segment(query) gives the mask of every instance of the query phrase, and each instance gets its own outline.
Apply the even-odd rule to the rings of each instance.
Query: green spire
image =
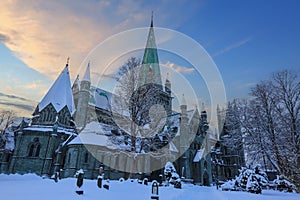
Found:
[[[161,86],[162,84],[160,71],[159,62],[156,44],[155,39],[153,24],[153,14],[152,12],[151,22],[147,40],[146,47],[144,53],[140,74],[140,79],[139,86],[141,86],[148,83],[153,83]]]

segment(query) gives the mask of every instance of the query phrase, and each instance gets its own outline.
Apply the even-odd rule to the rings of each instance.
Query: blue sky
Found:
[[[6,95],[13,95],[31,100],[18,103],[35,107],[64,67],[67,57],[71,56],[70,67],[71,76],[73,80],[80,71],[79,67],[90,50],[113,34],[133,28],[145,27],[149,26],[151,11],[154,10],[154,25],[178,31],[190,37],[203,46],[212,58],[220,71],[224,82],[228,99],[236,97],[247,97],[250,88],[261,80],[266,79],[274,72],[283,69],[300,70],[300,15],[299,10],[300,2],[296,0],[281,1],[271,0],[262,1],[256,0],[243,1],[233,0],[223,1],[211,0],[173,1],[169,0],[155,1],[133,1],[129,0],[111,1],[98,1],[94,0],[82,1],[62,0],[64,1],[15,0],[0,3],[0,71],[2,76],[0,80],[0,93]],[[0,108],[7,109],[7,105],[11,102],[11,109],[16,108],[14,105],[15,99],[0,95]],[[23,115],[29,115],[31,107],[25,106],[25,110],[16,110]],[[189,67],[187,63],[174,59],[179,63],[173,63],[177,66]],[[190,74],[191,82],[196,82]],[[163,64],[169,61],[162,58]]]

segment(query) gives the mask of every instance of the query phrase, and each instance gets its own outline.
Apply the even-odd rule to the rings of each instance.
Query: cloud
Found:
[[[13,111],[16,115],[20,116],[24,116],[28,117],[31,115],[35,108],[37,104],[36,102],[32,101],[22,97],[14,95],[2,93],[0,93],[0,110]]]
[[[72,80],[82,71],[81,64],[91,50],[106,39],[114,34],[133,28],[148,27],[150,24],[151,11],[154,10],[154,26],[159,27],[176,28],[185,22],[198,11],[199,6],[202,6],[202,2],[183,0],[175,3],[171,0],[163,0],[159,2],[126,0],[117,0],[113,1],[105,0],[74,1],[70,0],[52,1],[36,0],[11,0],[1,2],[0,7],[0,42],[4,44],[13,54],[15,60],[20,59],[27,69],[20,70],[18,63],[12,62],[9,64],[18,66],[10,69],[2,68],[7,79],[0,79],[1,92],[18,96],[22,96],[37,101],[45,94],[51,85],[53,80],[57,77],[64,67],[68,56],[70,57],[70,62],[69,69]],[[20,109],[25,101],[19,99],[0,96],[1,106],[7,108]],[[119,46],[113,46],[115,47],[107,50],[107,54],[98,56],[102,61],[102,57],[109,59],[109,55]],[[106,67],[92,60],[101,70],[95,72],[99,72]],[[157,37],[157,45],[165,38]],[[28,103],[28,105],[35,107],[36,103]],[[182,70],[179,65],[176,69],[180,71]],[[96,74],[92,71],[92,76],[96,76]],[[28,111],[25,115],[31,115]],[[113,72],[108,71],[108,75]],[[132,42],[129,38],[128,42]],[[3,66],[7,66],[5,62]]]
[[[5,36],[9,35],[10,40],[4,40],[5,45],[14,52],[16,56],[29,66],[42,73],[52,78],[56,77],[63,67],[67,56],[71,56],[71,63],[77,65],[83,60],[85,54],[93,45],[99,41],[106,29],[106,26],[99,23],[99,27],[97,27],[85,16],[75,15],[75,8],[69,9],[67,3],[60,3],[52,1],[43,3],[40,1],[31,1],[25,2],[16,0],[3,2],[0,7],[0,17],[1,25],[0,32]],[[99,30],[100,26],[105,29]]]
[[[1,97],[6,97],[12,99],[16,99],[24,101],[31,101],[22,97],[17,97],[19,96],[5,94],[0,92],[0,97],[3,96]]]
[[[225,53],[241,46],[247,43],[252,40],[252,37],[247,37],[249,38],[246,38],[237,42],[236,42],[232,44],[217,52],[213,55],[214,57],[217,56],[221,55]]]
[[[15,108],[24,110],[33,112],[35,107],[33,106],[28,105],[24,104],[13,103],[9,102],[8,104],[8,102],[4,102],[0,101],[0,105],[5,105],[11,107],[15,107]]]
[[[9,38],[7,35],[3,34],[0,33],[0,41],[5,42],[3,43],[9,42],[10,39]]]
[[[182,66],[176,65],[176,64],[169,61],[167,61],[167,63],[165,65],[173,69],[174,71],[182,73],[186,73],[189,74],[194,72],[195,70],[194,68],[190,68]]]
[[[247,82],[249,83],[239,84],[236,85],[237,89],[245,89],[250,90],[248,89],[253,87],[258,83],[256,82]]]
[[[194,13],[198,7],[202,5],[198,1],[193,3],[181,2],[176,6],[170,8],[170,3],[175,4],[171,1],[166,0],[159,3],[146,3],[141,1],[125,0],[114,1],[114,3],[106,0],[100,1],[73,1],[69,0],[59,1],[27,0],[11,0],[1,2],[0,7],[0,38],[10,50],[28,66],[49,77],[54,79],[64,66],[67,57],[70,56],[70,73],[75,78],[78,68],[91,49],[112,34],[128,29],[133,28],[147,26],[150,19],[151,11],[153,9],[158,19],[157,24],[161,26],[168,25],[168,27],[177,26]],[[178,12],[182,12],[181,16],[174,19]],[[183,4],[187,9],[181,10]],[[192,8],[193,12],[187,8]]]

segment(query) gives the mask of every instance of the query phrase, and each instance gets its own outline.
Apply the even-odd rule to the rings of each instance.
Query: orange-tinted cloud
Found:
[[[194,68],[190,68],[182,66],[176,65],[176,64],[169,61],[167,61],[167,63],[165,65],[173,69],[174,71],[184,73],[189,73],[187,74],[192,73],[196,70]]]
[[[73,1],[69,0],[61,1],[27,0],[12,0],[0,2],[0,40],[19,58],[30,67],[52,78],[56,77],[62,69],[69,55],[71,58],[70,64],[72,76],[74,77],[77,69],[86,56],[89,51],[106,38],[112,34],[131,28],[142,26],[148,26],[144,23],[150,20],[151,10],[157,11],[161,24],[166,22],[176,14],[181,7],[179,6],[175,9],[169,10],[170,3],[163,1],[158,5],[155,4],[145,5],[141,2],[137,2],[132,0],[122,0],[112,3],[108,0],[98,1]],[[174,20],[170,23],[174,23]]]

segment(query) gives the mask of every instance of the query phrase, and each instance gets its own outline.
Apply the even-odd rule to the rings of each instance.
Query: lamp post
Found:
[[[157,183],[158,182],[153,182],[152,187],[152,192],[151,199],[158,200],[159,200],[159,198],[158,191],[159,187]]]

